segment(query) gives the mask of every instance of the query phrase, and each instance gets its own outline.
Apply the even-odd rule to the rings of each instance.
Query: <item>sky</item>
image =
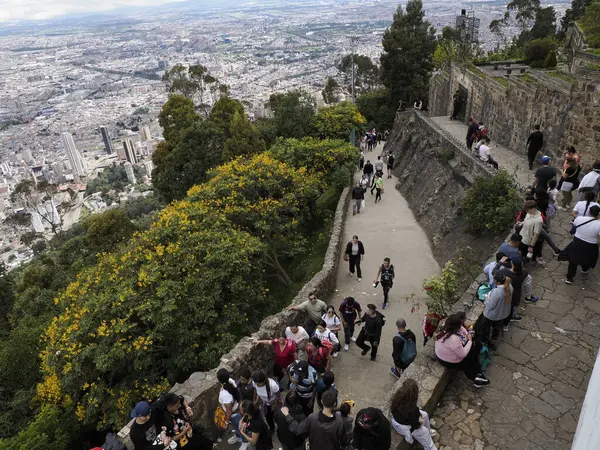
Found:
[[[14,21],[19,20],[40,20],[49,19],[70,14],[76,14],[96,12],[103,12],[123,7],[135,7],[152,6],[184,0],[0,0],[0,22]]]

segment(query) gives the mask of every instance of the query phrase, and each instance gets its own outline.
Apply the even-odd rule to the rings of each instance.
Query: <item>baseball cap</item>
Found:
[[[551,159],[550,157],[545,155],[541,158],[541,162],[544,164],[549,163]]]
[[[145,401],[140,401],[142,402],[137,403],[135,407],[132,411],[130,415],[132,419],[133,418],[144,417],[150,415],[151,409],[151,407],[149,403]]]
[[[295,372],[302,374],[307,374],[308,372],[308,362],[306,361],[298,361],[295,366],[294,369]]]

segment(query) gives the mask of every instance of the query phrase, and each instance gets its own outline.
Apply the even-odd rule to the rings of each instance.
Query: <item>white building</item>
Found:
[[[153,168],[154,168],[153,163],[153,162],[149,160],[144,162],[144,168],[148,177],[151,177]]]
[[[73,139],[71,134],[67,132],[63,132],[61,135],[64,148],[68,158],[75,173],[80,176],[85,176],[86,172],[85,163],[81,155],[75,146]]]
[[[132,184],[136,184],[136,180],[132,164],[128,161],[129,162],[125,162],[124,167],[127,175],[128,181]]]

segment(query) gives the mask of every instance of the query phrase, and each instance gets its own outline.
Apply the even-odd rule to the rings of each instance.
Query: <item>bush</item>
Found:
[[[552,68],[556,67],[557,63],[557,57],[556,52],[555,50],[551,50],[548,55],[543,64],[544,68]]]
[[[471,187],[467,192],[462,209],[467,221],[467,232],[478,235],[490,232],[495,234],[506,233],[514,222],[516,213],[522,204],[522,199],[509,174],[503,169],[490,178],[477,178]]]
[[[543,39],[535,39],[528,42],[525,45],[524,51],[525,55],[525,62],[529,64],[533,67],[542,67],[544,62],[548,57],[552,50],[556,50],[557,44],[555,40],[551,38],[545,38]]]

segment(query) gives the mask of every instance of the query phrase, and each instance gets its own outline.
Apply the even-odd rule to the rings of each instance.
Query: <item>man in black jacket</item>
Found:
[[[370,186],[373,177],[374,169],[374,168],[370,160],[367,160],[366,164],[364,166],[363,170],[363,174],[367,175],[369,182],[368,186],[369,184]]]
[[[151,407],[148,402],[142,401],[137,404],[131,413],[131,417],[135,419],[130,429],[130,437],[133,443],[135,450],[157,450],[168,449],[171,439],[166,434],[159,431],[160,430],[151,419]]]
[[[365,189],[362,188],[360,182],[358,182],[352,190],[352,201],[353,199],[352,206],[353,214],[354,216],[357,212],[360,214],[361,203],[364,199],[364,195]]]
[[[394,367],[391,368],[391,373],[398,378],[399,378],[402,373],[412,362],[412,361],[404,360],[403,353],[406,344],[408,349],[412,348],[415,354],[410,356],[413,361],[416,355],[416,337],[412,331],[406,328],[406,321],[400,317],[396,322],[398,332],[393,339],[393,351],[392,355],[394,363]]]
[[[389,450],[391,446],[391,426],[389,421],[381,410],[377,408],[369,407],[370,408],[361,409],[356,416],[353,445],[358,450]]]
[[[527,142],[529,169],[533,171],[533,163],[537,155],[538,151],[540,151],[543,145],[543,132],[540,131],[540,125],[535,125],[533,132],[529,136]]]
[[[359,335],[356,342],[357,346],[362,349],[361,355],[364,356],[371,350],[371,361],[375,361],[380,340],[383,324],[384,326],[385,317],[378,311],[376,306],[372,304],[368,304],[366,313],[356,322],[359,324],[364,322],[364,326]],[[364,341],[369,341],[371,346],[366,345]]]

